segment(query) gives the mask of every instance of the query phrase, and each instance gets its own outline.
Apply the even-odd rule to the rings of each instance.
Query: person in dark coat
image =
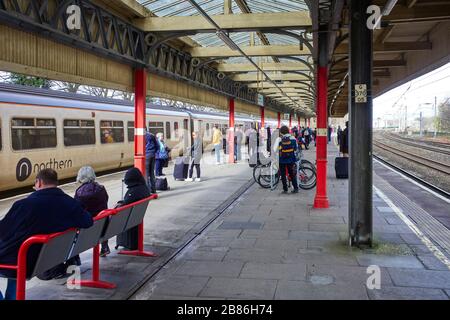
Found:
[[[81,184],[76,190],[74,198],[79,201],[88,212],[94,217],[98,215],[102,211],[108,208],[108,201],[109,197],[107,192],[104,186],[99,184],[95,181],[96,177],[95,172],[93,168],[89,166],[83,166],[78,172],[76,181]],[[104,257],[110,253],[110,251],[107,240],[101,244],[101,249],[100,256]],[[76,256],[78,260],[79,260],[79,256]]]
[[[146,146],[145,148],[146,152],[146,171],[147,175],[148,185],[152,193],[156,193],[156,181],[155,174],[156,154],[159,145],[155,136],[155,135],[148,131],[147,131],[145,136]]]
[[[127,171],[124,178],[124,182],[127,187],[127,191],[124,197],[124,201],[119,201],[118,207],[126,205],[143,199],[149,197],[151,193],[141,172],[138,168],[133,167],[128,170]],[[125,236],[126,233],[135,234],[137,235],[139,226],[136,226],[125,232],[117,237],[117,241],[118,245],[121,241],[120,239]],[[138,248],[138,244],[136,242],[133,246],[127,249],[135,250]],[[137,236],[133,238],[137,239]],[[116,250],[118,246],[117,244]]]
[[[24,199],[16,201],[6,215],[0,222],[0,264],[17,264],[17,258],[19,249],[22,243],[28,238],[34,235],[43,234],[50,234],[64,231],[70,228],[90,228],[93,224],[93,220],[91,215],[82,206],[78,201],[72,198],[57,187],[57,173],[52,169],[44,169],[37,174],[34,187],[36,191]],[[8,277],[8,287],[5,295],[6,299],[15,299],[15,287],[16,270],[0,270],[0,276]],[[31,272],[37,260],[42,245],[34,245],[29,250],[27,262],[27,271]]]
[[[342,153],[344,157],[348,157],[348,141],[349,137],[348,130],[348,121],[346,121],[345,125],[346,125],[345,129],[342,131],[341,136],[340,152]]]

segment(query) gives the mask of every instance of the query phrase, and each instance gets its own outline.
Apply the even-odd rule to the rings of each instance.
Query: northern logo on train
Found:
[[[27,158],[21,158],[17,164],[16,169],[16,179],[20,182],[24,181],[29,178],[31,174],[36,174],[40,171],[44,169],[48,168],[56,170],[62,170],[72,168],[73,164],[71,159],[63,160],[58,160],[54,158],[50,158],[49,161],[38,163],[33,163]]]
[[[17,181],[21,181],[20,182],[25,180],[31,175],[32,171],[32,165],[29,159],[27,158],[21,158],[17,164],[16,169],[16,177]]]

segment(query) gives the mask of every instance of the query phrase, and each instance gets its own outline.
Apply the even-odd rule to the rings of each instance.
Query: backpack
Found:
[[[295,160],[295,154],[294,150],[295,150],[293,143],[291,140],[290,136],[283,136],[281,140],[279,149],[280,151],[280,159],[286,159],[284,160],[291,159]]]

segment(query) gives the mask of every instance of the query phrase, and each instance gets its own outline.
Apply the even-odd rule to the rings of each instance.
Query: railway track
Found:
[[[423,150],[427,150],[443,154],[450,155],[450,144],[421,140],[415,140],[390,134],[382,134],[383,137],[387,139],[401,143],[407,145],[423,149]],[[431,146],[428,144],[432,144],[436,146]]]
[[[448,199],[450,199],[450,192],[448,192],[434,185],[412,173],[397,166],[393,164],[387,160],[382,157],[375,155],[373,155],[374,159],[386,165],[399,172],[417,182],[432,190]]]
[[[381,149],[401,157],[408,160],[416,163],[426,167],[440,172],[445,174],[450,175],[450,165],[439,161],[433,160],[417,154],[407,151],[402,150],[395,148],[377,140],[373,140],[373,145]]]

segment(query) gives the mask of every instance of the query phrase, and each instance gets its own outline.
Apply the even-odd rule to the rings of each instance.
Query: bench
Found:
[[[17,265],[10,265],[0,264],[0,269],[16,270],[17,274],[17,281],[16,300],[25,300],[26,281],[85,251],[93,248],[93,254],[92,279],[76,281],[72,279],[72,284],[79,284],[80,286],[111,289],[116,287],[115,284],[106,282],[100,280],[99,260],[99,244],[123,232],[139,225],[139,245],[138,250],[121,252],[124,254],[142,256],[155,256],[154,253],[144,251],[143,246],[144,234],[143,221],[149,201],[157,198],[157,194],[122,207],[114,209],[108,209],[101,212],[93,219],[94,223],[90,228],[82,229],[78,229],[72,228],[66,231],[45,235],[34,235],[25,240],[20,247],[18,254]],[[32,270],[27,270],[27,259],[28,251],[32,246],[38,244],[42,246],[35,264]]]

